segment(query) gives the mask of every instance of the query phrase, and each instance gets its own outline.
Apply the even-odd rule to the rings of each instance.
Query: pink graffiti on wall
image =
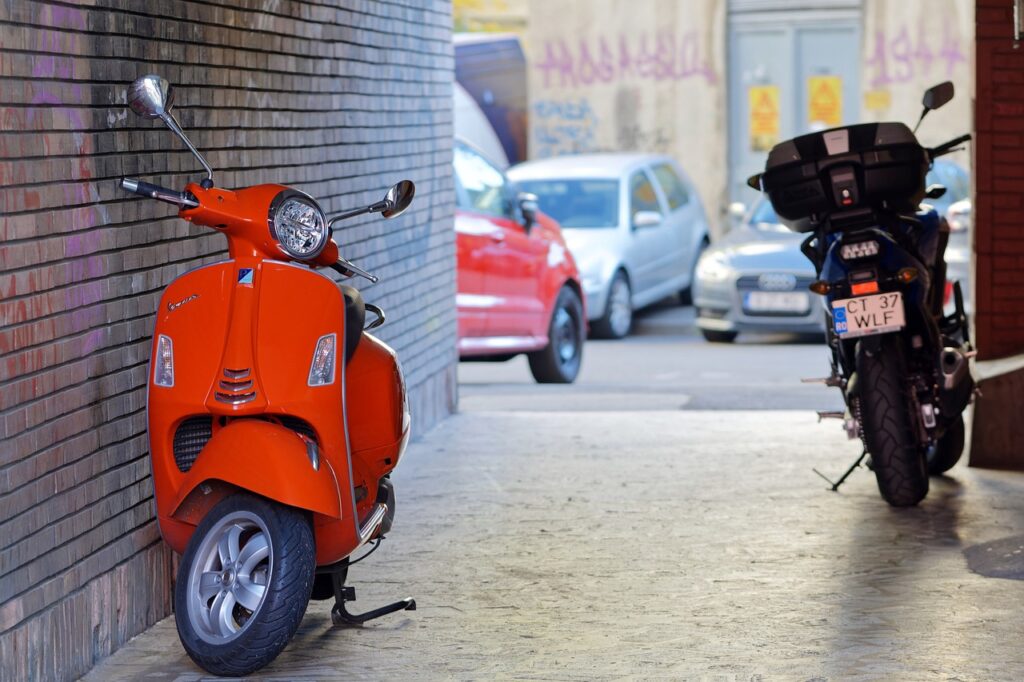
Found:
[[[544,87],[576,87],[600,83],[643,80],[659,82],[678,81],[694,78],[703,78],[708,84],[716,84],[717,78],[704,55],[698,32],[690,31],[681,34],[667,30],[653,33],[621,34],[614,40],[603,36],[571,42],[561,38],[544,42],[543,58],[532,66],[543,75]]]
[[[908,82],[920,77],[951,78],[958,64],[967,62],[959,32],[948,17],[944,17],[941,33],[927,30],[923,23],[913,30],[905,24],[896,31],[879,30],[875,32],[869,58],[866,63],[870,87],[877,88]]]

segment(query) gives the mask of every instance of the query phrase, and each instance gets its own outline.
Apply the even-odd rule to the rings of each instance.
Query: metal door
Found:
[[[810,3],[814,8],[803,7],[809,3],[776,3],[780,6],[768,8],[768,3],[730,3],[729,30],[729,201],[751,204],[758,196],[744,184],[749,176],[763,170],[768,149],[776,142],[815,130],[858,122],[860,111],[860,47],[861,13],[859,0]]]

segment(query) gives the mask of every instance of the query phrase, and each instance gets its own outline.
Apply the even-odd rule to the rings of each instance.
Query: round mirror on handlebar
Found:
[[[172,106],[174,92],[170,82],[158,75],[150,74],[136,79],[130,86],[128,94],[128,106],[138,115],[149,119],[162,118],[167,115]]]
[[[385,219],[396,217],[403,213],[408,207],[414,198],[415,192],[415,186],[413,182],[409,180],[402,180],[390,188],[386,195],[384,200],[389,205],[380,213]]]
[[[953,99],[955,90],[952,82],[947,81],[929,88],[924,94],[922,102],[923,106],[926,110],[934,110],[941,107]]]

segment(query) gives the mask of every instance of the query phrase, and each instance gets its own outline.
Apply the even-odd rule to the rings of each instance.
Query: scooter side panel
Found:
[[[204,403],[218,372],[220,360],[228,329],[228,312],[232,303],[234,267],[231,261],[207,266],[187,273],[171,283],[162,296],[157,313],[153,339],[153,358],[160,335],[164,335],[171,339],[174,359],[174,386],[167,387],[153,385],[155,365],[150,363],[148,383],[148,413],[150,448],[158,517],[169,518],[184,475],[175,463],[173,441],[177,426],[188,417],[205,414]]]

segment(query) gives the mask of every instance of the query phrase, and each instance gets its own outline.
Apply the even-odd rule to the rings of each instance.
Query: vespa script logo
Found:
[[[180,301],[173,303],[168,303],[167,308],[168,312],[173,312],[186,304],[191,302],[199,298],[199,294],[193,294]]]

